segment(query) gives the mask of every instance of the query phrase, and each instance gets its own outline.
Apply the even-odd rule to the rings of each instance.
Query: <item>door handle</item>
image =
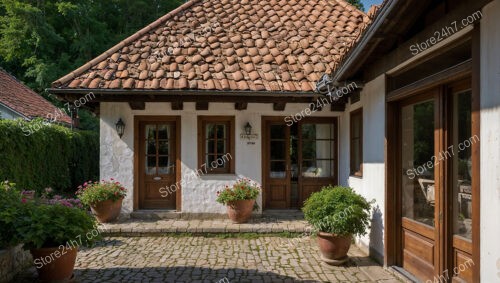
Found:
[[[157,176],[158,177],[154,177],[153,180],[158,181],[162,179],[161,177]]]

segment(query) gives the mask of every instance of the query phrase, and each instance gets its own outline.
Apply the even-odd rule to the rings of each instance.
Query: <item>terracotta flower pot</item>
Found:
[[[36,266],[40,282],[69,282],[73,274],[76,259],[78,250],[76,247],[69,249],[65,247],[59,247],[55,248],[49,248],[31,249],[30,251],[33,257],[35,265]]]
[[[347,254],[350,248],[352,240],[352,235],[344,236],[338,236],[330,233],[318,232],[317,237],[318,244],[322,255],[321,257],[324,262],[331,265],[338,265],[342,264],[346,262],[348,258]]]
[[[104,223],[110,222],[116,220],[119,215],[121,210],[123,198],[116,201],[110,200],[103,201],[95,204],[91,206],[91,210],[96,217],[99,222]]]
[[[255,200],[251,199],[253,200],[241,200],[228,203],[227,208],[227,212],[230,219],[235,223],[245,223],[251,217],[253,209],[255,202]]]

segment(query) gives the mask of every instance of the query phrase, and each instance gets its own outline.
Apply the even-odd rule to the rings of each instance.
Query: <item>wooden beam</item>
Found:
[[[130,104],[129,105],[132,110],[145,110],[145,102],[141,101],[132,101],[128,103]]]
[[[173,101],[172,100],[171,105],[172,110],[183,110],[183,102],[181,101]]]
[[[275,102],[277,103],[273,103],[273,110],[276,111],[284,111],[286,106],[286,102]]]
[[[235,110],[246,110],[248,106],[248,103],[246,102],[238,102],[236,103],[235,104]]]
[[[346,105],[344,104],[331,104],[331,111],[334,112],[344,112],[346,107]]]
[[[209,108],[209,102],[196,102],[196,110],[208,110]]]

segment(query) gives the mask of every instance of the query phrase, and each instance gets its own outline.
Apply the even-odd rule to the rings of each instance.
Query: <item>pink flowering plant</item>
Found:
[[[122,199],[126,196],[126,189],[118,182],[111,178],[109,181],[101,180],[103,181],[97,182],[89,181],[78,187],[76,194],[82,203],[87,206],[95,205],[97,203],[108,200],[116,201]]]
[[[256,183],[249,180],[249,179],[244,178],[239,180],[231,187],[227,186],[221,191],[217,191],[217,197],[216,201],[222,204],[227,205],[232,202],[240,200],[255,200],[258,196],[261,190],[260,186]]]

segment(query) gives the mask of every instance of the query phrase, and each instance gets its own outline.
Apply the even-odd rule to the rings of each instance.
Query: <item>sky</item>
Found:
[[[371,6],[373,5],[377,5],[383,2],[383,0],[362,0],[362,2],[364,5],[366,11],[368,11]]]

